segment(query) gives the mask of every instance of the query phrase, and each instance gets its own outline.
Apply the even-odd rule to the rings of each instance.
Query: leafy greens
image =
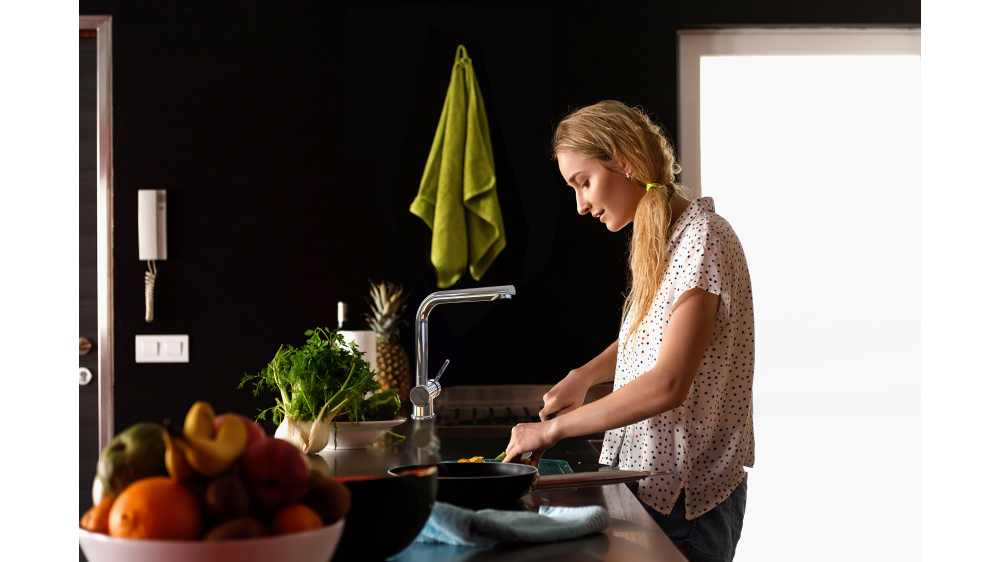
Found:
[[[366,396],[379,397],[380,404],[386,400],[368,362],[364,360],[355,342],[346,342],[342,334],[325,327],[304,332],[308,339],[301,348],[281,345],[270,363],[256,375],[245,374],[237,388],[241,388],[247,383],[252,383],[254,396],[258,395],[262,388],[279,393],[275,406],[262,410],[256,418],[261,421],[270,411],[274,425],[279,425],[285,417],[302,421],[315,421],[346,414],[349,421],[356,424],[377,411],[366,403]],[[398,396],[394,396],[395,404],[399,404]]]

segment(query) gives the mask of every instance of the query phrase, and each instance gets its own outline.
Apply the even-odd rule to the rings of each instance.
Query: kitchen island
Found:
[[[521,508],[536,510],[543,505],[583,506],[599,505],[608,509],[611,519],[609,527],[602,532],[571,540],[541,544],[504,544],[491,548],[459,547],[440,544],[414,543],[393,558],[402,562],[431,561],[449,562],[510,559],[515,556],[518,562],[571,560],[576,561],[686,561],[683,556],[651,518],[641,504],[622,483],[609,486],[536,491],[521,499]],[[494,457],[505,449],[508,439],[500,437],[452,437],[457,433],[436,427],[433,421],[408,420],[392,430],[406,437],[402,440],[388,435],[369,448],[350,450],[323,450],[319,456],[326,463],[332,476],[383,474],[390,469],[399,466],[427,464],[475,456]],[[575,472],[609,469],[598,464],[599,453],[588,440],[599,436],[590,436],[563,440],[545,454],[546,458],[565,460]],[[393,514],[386,518],[390,525]]]

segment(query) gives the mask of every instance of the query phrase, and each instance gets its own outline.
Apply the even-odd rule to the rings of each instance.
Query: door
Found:
[[[79,389],[79,444],[80,516],[92,505],[91,492],[99,451],[98,388],[98,331],[97,246],[98,242],[97,219],[97,55],[96,31],[81,30],[79,41],[79,263],[79,331],[81,344],[79,362],[81,370],[85,368],[91,373],[90,381],[81,378]],[[84,339],[91,344],[88,350]]]
[[[113,216],[111,61],[111,17],[106,15],[79,17],[79,272],[80,375],[79,396],[79,484],[81,516],[92,504],[91,493],[99,453],[113,438],[113,264],[112,260]],[[86,560],[80,549],[80,562]]]

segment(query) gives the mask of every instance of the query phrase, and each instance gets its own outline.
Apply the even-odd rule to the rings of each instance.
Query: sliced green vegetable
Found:
[[[502,452],[500,455],[495,458],[495,460],[503,460],[506,456],[506,452]]]

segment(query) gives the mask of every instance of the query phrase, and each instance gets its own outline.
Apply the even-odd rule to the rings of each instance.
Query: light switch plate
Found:
[[[189,335],[135,335],[135,357],[137,363],[189,363]]]

